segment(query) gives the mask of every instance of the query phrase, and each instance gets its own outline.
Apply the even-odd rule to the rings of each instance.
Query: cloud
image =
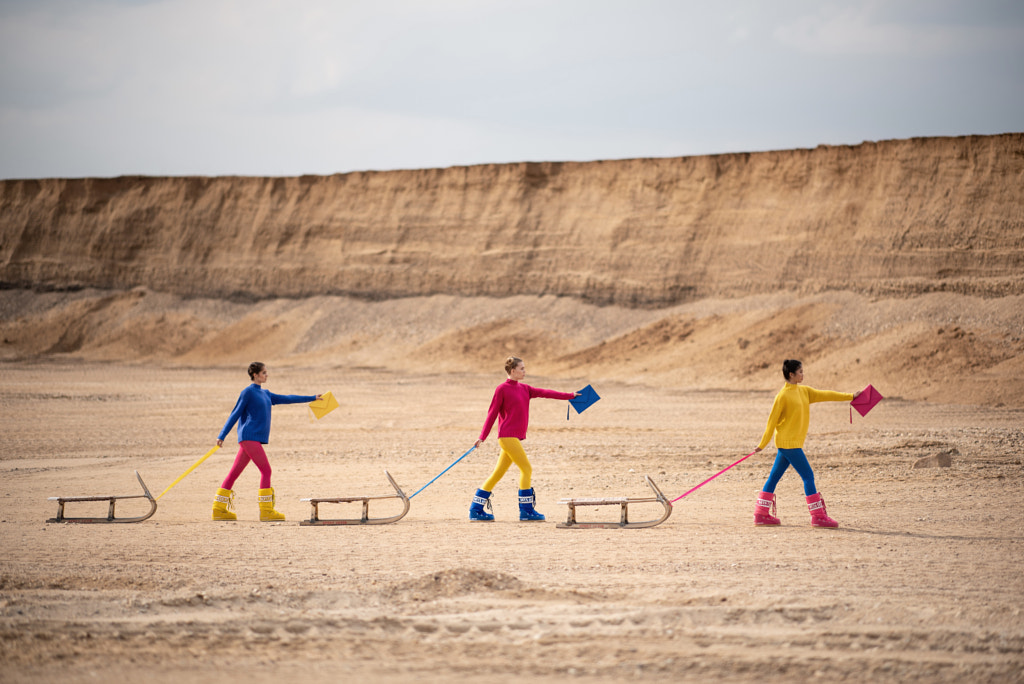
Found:
[[[951,12],[946,3],[893,3],[867,2],[854,4],[830,2],[821,4],[811,13],[796,17],[778,26],[772,34],[779,43],[807,54],[830,56],[913,56],[916,60],[982,51],[1006,50],[1019,52],[1024,40],[1024,24],[1019,17],[1009,24],[993,20],[983,20],[987,3],[979,2],[976,6],[977,15],[963,15]]]
[[[896,136],[1001,132],[1020,128],[1024,113],[1022,16],[1013,3],[978,0],[970,5],[952,0],[894,0],[890,3],[729,0],[717,4],[676,0],[445,0],[305,1],[255,0],[53,0],[0,3],[0,177],[45,175],[186,174],[292,174],[509,161],[669,156],[852,142]]]

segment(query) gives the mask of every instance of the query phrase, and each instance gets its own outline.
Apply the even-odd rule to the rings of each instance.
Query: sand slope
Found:
[[[591,305],[566,297],[456,297],[440,295],[371,302],[343,297],[314,297],[297,300],[276,299],[247,304],[205,299],[188,299],[138,288],[127,292],[34,293],[22,290],[0,291],[0,358],[12,361],[51,356],[120,362],[242,367],[255,358],[278,366],[369,367],[400,371],[492,372],[508,353],[528,358],[532,370],[585,381],[612,380],[666,387],[774,389],[781,383],[780,360],[794,356],[806,362],[808,384],[854,390],[872,382],[884,395],[919,400],[1024,407],[1024,295],[988,298],[948,293],[923,294],[907,298],[876,298],[854,293],[832,292],[802,296],[782,294],[706,300],[657,310]]]

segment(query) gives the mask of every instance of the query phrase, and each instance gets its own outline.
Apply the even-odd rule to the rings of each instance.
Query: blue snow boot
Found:
[[[534,488],[523,490],[519,490],[520,521],[545,521],[545,516],[536,511],[534,505],[536,500]]]
[[[490,498],[491,492],[479,488],[473,498],[469,513],[469,517],[471,521],[494,521],[494,516],[484,510],[485,505],[489,510],[492,508]]]

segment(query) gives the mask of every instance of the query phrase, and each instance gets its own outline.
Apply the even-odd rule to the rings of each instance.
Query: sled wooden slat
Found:
[[[157,502],[152,496],[142,479],[137,469],[135,474],[145,494],[137,495],[112,495],[90,496],[50,497],[47,500],[58,501],[58,510],[56,518],[47,519],[47,522],[58,523],[134,523],[143,521],[151,517],[157,511]],[[109,501],[108,513],[106,517],[71,517],[65,516],[65,504],[73,502],[85,502],[88,501]],[[115,518],[115,503],[119,500],[144,498],[149,500],[151,506],[149,512],[141,516],[122,518]]]
[[[645,475],[644,479],[654,493],[654,497],[633,498],[625,497],[573,498],[561,499],[559,503],[568,505],[568,516],[566,522],[557,524],[556,528],[602,528],[606,529],[619,528],[643,528],[656,526],[663,522],[670,516],[672,509],[671,504],[649,476]],[[620,505],[620,518],[618,522],[577,522],[576,517],[576,506],[602,506],[604,505]],[[628,508],[629,504],[644,504],[647,503],[660,503],[663,507],[663,513],[660,518],[646,521],[634,522],[629,521]]]
[[[385,475],[397,493],[393,495],[370,496],[314,497],[300,499],[302,501],[311,503],[311,512],[309,520],[302,520],[299,525],[308,526],[347,525],[372,524],[386,524],[396,522],[406,515],[410,507],[409,499],[400,488],[387,470],[385,470]],[[362,505],[361,517],[357,519],[324,519],[319,517],[319,504],[324,503],[351,503],[360,501]],[[400,499],[403,503],[403,511],[397,515],[383,518],[369,518],[369,501],[383,499]]]
[[[609,498],[567,498],[559,500],[558,504],[567,504],[571,502],[576,506],[585,506],[608,505],[626,503],[632,501],[627,497],[613,497]],[[647,499],[654,502],[657,499]]]

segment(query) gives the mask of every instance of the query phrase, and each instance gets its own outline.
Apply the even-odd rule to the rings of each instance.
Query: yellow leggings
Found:
[[[518,438],[499,438],[499,444],[501,448],[501,453],[493,472],[482,486],[483,490],[490,492],[503,477],[513,462],[520,470],[519,488],[524,490],[531,488],[532,467]]]

